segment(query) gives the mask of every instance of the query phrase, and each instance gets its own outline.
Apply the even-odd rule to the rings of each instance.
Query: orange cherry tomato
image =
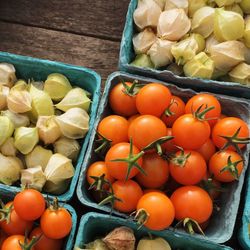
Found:
[[[123,161],[116,162],[112,160],[127,158],[128,158],[130,151],[130,143],[118,143],[110,148],[106,155],[105,159],[105,163],[107,167],[109,174],[116,179],[121,180],[125,180],[128,172],[129,170],[129,164],[126,162],[121,162]],[[139,171],[136,167],[132,167],[128,177],[128,179],[130,179],[136,175]],[[137,155],[140,151],[137,147],[133,145],[132,150],[133,155]],[[142,166],[142,158],[140,158],[135,162],[141,166]]]
[[[182,220],[186,218],[190,218],[194,220],[199,223],[203,223],[209,219],[212,213],[213,209],[213,203],[208,193],[201,188],[196,186],[185,186],[178,188],[171,196],[171,200],[174,206],[175,210],[175,218],[178,220]]]
[[[122,201],[115,201],[114,204],[114,208],[119,211],[127,213],[135,210],[138,202],[141,197],[142,197],[143,193],[141,187],[134,181],[133,180],[121,181],[118,180],[112,184],[113,189],[115,197],[119,198]]]
[[[163,120],[167,127],[172,127],[173,124],[176,119],[182,115],[185,114],[185,104],[182,99],[176,96],[172,96],[171,102],[170,103],[168,107],[165,112],[166,113],[162,115],[161,119]]]
[[[146,194],[152,192],[159,192],[165,195],[166,194],[162,191],[157,189],[144,189],[143,192],[143,194]]]
[[[167,161],[162,159],[157,153],[153,153],[151,154],[147,154],[143,156],[143,162],[142,167],[147,175],[145,175],[142,173],[138,173],[135,177],[139,184],[146,188],[152,188],[150,189],[159,188],[167,182],[169,175],[169,169]]]
[[[203,156],[206,161],[207,162],[208,162],[212,155],[216,152],[216,148],[212,140],[209,138],[200,148],[196,150],[198,152]]]
[[[167,228],[171,225],[173,221],[175,216],[175,212],[173,204],[167,196],[161,192],[150,192],[143,195],[138,202],[137,207],[137,211],[142,211],[142,210],[146,212],[148,216],[148,218],[145,224],[144,225],[148,228],[152,230],[162,230]]]
[[[201,110],[203,110],[206,108],[213,107],[215,108],[211,110],[206,113],[205,118],[205,119],[209,119],[208,122],[210,125],[214,125],[217,121],[221,114],[221,107],[220,103],[216,97],[210,94],[200,93],[202,94],[198,94],[189,99],[189,100],[186,105],[185,110],[186,113],[192,113],[196,111],[202,105],[203,105]]]
[[[132,122],[133,121],[138,117],[140,116],[140,114],[136,114],[134,115],[130,117],[129,117],[128,121],[129,123],[129,127]]]
[[[128,122],[124,117],[116,115],[111,115],[102,119],[98,126],[97,130],[99,134],[103,136],[107,139],[111,140],[111,145],[114,145],[121,142],[127,142],[128,140]]]
[[[242,158],[239,154],[234,151],[230,150],[226,150],[224,151],[218,152],[214,154],[211,158],[209,162],[209,172],[213,175],[216,180],[223,182],[231,182],[235,180],[236,176],[229,171],[232,171],[232,165],[233,164],[235,164],[235,171],[236,171],[235,175],[238,171],[238,175],[239,177],[243,169],[244,164],[243,166]],[[231,164],[231,169],[230,167],[224,171],[223,170],[229,163],[229,158],[230,158],[232,164]],[[239,161],[238,165],[235,163]]]
[[[3,243],[8,236],[5,232],[1,230],[0,233],[0,249],[2,249],[2,247]]]
[[[151,115],[155,116],[160,117],[168,106],[169,106],[171,99],[171,93],[169,89],[165,86],[159,83],[149,83],[140,89],[137,95],[136,100],[136,107],[140,114],[145,115]]]
[[[175,145],[174,138],[162,144],[162,147],[165,153],[174,153],[178,151],[179,150]],[[167,128],[167,136],[172,136],[172,128]]]
[[[207,169],[206,163],[204,159],[201,154],[195,151],[185,150],[184,152],[180,151],[176,153],[174,158],[170,161],[169,168],[171,176],[179,183],[183,185],[193,185],[199,183],[202,179],[206,173]]]
[[[109,98],[109,104],[114,113],[123,116],[127,116],[125,117],[131,116],[137,113],[138,112],[136,106],[136,95],[133,93],[128,93],[124,87],[122,83],[118,83],[118,84],[114,86],[110,93]],[[129,82],[125,82],[125,84],[129,87],[131,87],[133,83]]]
[[[209,139],[210,135],[210,127],[207,121],[201,121],[194,117],[194,115],[190,114],[186,114],[181,116],[174,122],[172,129],[172,133],[174,137],[174,142],[179,146],[185,149],[194,150],[199,148]]]
[[[213,142],[218,148],[222,148],[227,142],[227,140],[221,136],[227,136],[232,137],[236,133],[239,128],[240,130],[237,137],[240,138],[248,138],[249,136],[249,130],[248,126],[242,119],[234,117],[227,117],[223,119],[222,119],[216,123],[212,131],[212,138]],[[232,150],[236,150],[234,146],[230,146],[226,149]],[[241,148],[245,147],[245,144],[237,144],[239,148]]]
[[[139,148],[140,149],[142,149],[147,146],[154,141],[162,137],[167,135],[167,129],[163,121],[156,117],[151,115],[141,115],[133,121],[132,122],[129,127],[128,134],[129,138],[132,138],[133,142],[133,144]]]
[[[105,174],[105,179],[111,183],[115,182],[114,181],[114,179],[109,173],[107,167],[104,161],[99,161],[92,163],[89,167],[87,171],[86,177],[87,175],[87,180],[89,184],[90,185],[94,183],[94,179],[90,177],[92,176],[96,177],[100,177],[101,175]]]
[[[43,234],[43,232],[40,227],[37,227],[33,229],[30,235],[30,238],[36,237],[37,238],[41,236],[41,237],[35,245],[34,248],[34,250],[60,250],[62,249],[63,241],[62,239],[51,239],[47,237]]]

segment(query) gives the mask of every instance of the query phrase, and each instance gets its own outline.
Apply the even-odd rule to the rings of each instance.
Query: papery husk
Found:
[[[62,137],[53,144],[54,150],[55,153],[59,153],[65,156],[73,161],[73,162],[76,161],[80,150],[80,145],[77,140],[71,139],[64,137]]]
[[[6,185],[11,185],[20,179],[20,174],[21,170],[23,167],[20,160],[17,159],[19,158],[13,157],[8,157],[1,154],[0,155],[0,183],[2,183]]]
[[[214,27],[214,17],[215,9],[211,7],[207,6],[206,6],[199,9],[194,13],[192,21],[192,25],[191,29],[192,31],[201,35],[205,38],[206,38],[213,33]]]
[[[214,71],[214,63],[212,59],[207,55],[203,52],[201,52],[198,54],[191,60],[186,63],[183,68],[185,75],[189,77],[194,77],[207,79],[211,79],[212,76]]]
[[[15,67],[11,64],[2,62],[1,64],[0,62],[0,85],[4,85],[9,87],[10,88],[12,87],[16,80],[15,69]]]
[[[247,47],[250,48],[250,15],[246,17],[245,20],[245,25],[244,38],[244,42]]]
[[[88,131],[89,129],[89,117],[88,113],[84,110],[79,108],[71,108],[63,114],[59,116],[56,117],[56,121],[58,124],[63,135],[68,138],[74,139],[78,139],[83,138]]]
[[[227,73],[227,72],[219,70],[220,69],[215,68],[211,79],[215,80],[220,78],[220,80],[222,76],[223,78]]]
[[[236,40],[242,38],[244,34],[244,21],[243,17],[239,14],[235,12],[231,11],[227,11],[222,8],[215,10],[214,21],[214,34],[217,40],[221,42],[225,41]]]
[[[179,65],[178,65],[175,63],[171,63],[171,64],[167,66],[166,70],[173,72],[173,74],[180,76],[183,75],[183,67]]]
[[[100,239],[96,239],[96,240],[87,244],[82,248],[75,247],[74,250],[110,250],[110,248],[108,248],[104,242]]]
[[[36,127],[32,128],[32,127],[20,127],[16,129],[14,135],[15,142],[14,143],[15,147],[23,154],[27,154],[31,152],[38,142],[39,141],[38,130]]]
[[[30,113],[31,119],[34,121],[36,121],[39,115],[40,116],[49,116],[54,115],[54,110],[53,103],[49,95],[44,91],[42,91],[38,89],[31,84],[30,87],[30,94],[32,98],[32,109]]]
[[[105,244],[107,245],[110,250],[134,250],[135,248],[135,240],[136,242],[135,236],[133,230],[127,227],[123,226],[116,228],[109,233],[106,237],[102,239]]]
[[[159,68],[167,65],[171,63],[173,59],[173,57],[171,53],[171,48],[174,43],[175,45],[175,42],[164,40],[158,38],[148,51],[148,56],[149,54],[150,58],[153,63],[155,68]]]
[[[41,166],[37,166],[32,168],[26,169],[21,171],[21,184],[24,186],[37,190],[41,192],[44,185],[45,185],[46,179]]]
[[[188,4],[189,6],[188,0],[166,0],[165,6],[164,10],[168,10],[177,8],[178,9],[184,9],[184,10],[187,14],[188,10]]]
[[[235,2],[239,2],[238,1],[232,0],[214,0],[218,6],[218,7],[222,7],[231,5],[235,3]]]
[[[133,40],[133,44],[134,50],[136,54],[142,54],[147,53],[147,52],[156,40],[157,38],[155,34],[151,28],[146,28],[146,29],[139,33],[135,35],[134,34]]]
[[[188,0],[189,4],[188,9],[188,15],[189,17],[193,17],[194,13],[199,9],[205,6],[206,6],[206,4],[207,0]]]
[[[66,95],[59,103],[55,105],[56,108],[61,110],[65,112],[70,109],[73,108],[77,107],[83,109],[87,112],[89,111],[89,109],[91,101],[87,96],[84,90],[80,88],[76,87],[76,88],[71,89]]]
[[[137,249],[138,250],[171,250],[171,248],[168,242],[164,239],[160,237],[158,237],[153,239],[151,238],[143,238],[138,242]]]
[[[191,26],[191,22],[183,9],[173,9],[162,12],[159,18],[157,29],[158,36],[162,39],[173,41],[176,41],[180,39],[190,30]]]
[[[229,71],[239,63],[244,61],[244,55],[245,51],[244,49],[245,47],[243,43],[238,41],[228,41],[226,42],[220,43],[216,45],[211,46],[211,57],[215,64],[215,68],[216,68],[221,71],[227,72]]]
[[[226,5],[225,10],[230,11],[231,11],[235,12],[239,14],[240,14],[243,18],[244,14],[242,10],[239,5],[240,4],[233,4],[228,6],[227,7]]]
[[[16,156],[17,152],[17,150],[14,145],[14,139],[15,138],[11,137],[9,138],[1,145],[0,150],[3,155],[8,156]]]
[[[16,81],[14,85],[11,89],[11,91],[17,90],[18,91],[23,91],[28,90],[28,85],[26,81],[21,79],[17,80],[19,81]]]
[[[40,90],[44,90],[44,84],[46,84],[42,81],[33,81],[32,84],[33,86]]]
[[[5,116],[0,116],[0,145],[1,145],[13,134],[14,130],[14,126],[13,124],[9,118]]]
[[[159,17],[162,11],[161,12],[161,7],[153,0],[139,0],[138,2],[138,6],[134,12],[133,16],[134,22],[139,30],[142,30],[147,27],[151,27],[156,28],[157,26]]]
[[[237,65],[233,70],[229,72],[229,75],[232,81],[237,82],[238,82],[244,85],[249,85],[250,87],[250,65],[245,63],[241,63]]]
[[[44,171],[50,159],[53,154],[54,153],[50,150],[46,149],[39,145],[35,147],[29,154],[25,155],[25,161],[27,168],[33,168],[37,166],[41,166],[43,171]]]
[[[44,191],[50,194],[59,195],[65,193],[68,189],[69,185],[71,181],[71,179],[67,179],[62,181],[56,182],[49,181],[47,180],[43,188],[43,192]]]
[[[130,64],[130,65],[138,67],[147,68],[154,68],[154,66],[150,58],[151,57],[145,54],[139,54],[141,55],[137,55],[135,59]]]
[[[47,92],[51,99],[55,101],[59,101],[63,99],[68,92],[72,89],[72,87],[67,77],[62,74],[58,73],[53,73],[49,75],[48,76],[44,84],[44,91]]]
[[[212,33],[206,40],[206,43],[205,52],[211,54],[211,47],[220,43],[218,40],[217,41],[215,37]]]
[[[55,116],[39,116],[36,126],[38,129],[39,138],[46,144],[50,144],[55,142],[62,134],[59,126],[56,121]]]
[[[27,112],[31,110],[31,104],[32,100],[31,96],[29,92],[25,90],[21,91],[17,90],[11,90],[10,93],[7,98],[7,105],[9,110],[15,113],[23,113]]]
[[[250,48],[249,48],[245,46],[244,53],[245,62],[248,64],[250,64]]]
[[[246,14],[250,14],[250,1],[248,0],[243,0],[240,2],[240,6],[244,13]]]
[[[177,64],[179,65],[183,65],[193,58],[196,54],[204,50],[205,46],[205,41],[203,37],[201,35],[197,34],[190,34],[192,35],[183,40],[173,45],[171,49],[171,52],[174,57]]]
[[[154,0],[158,5],[161,9],[161,11],[162,9],[163,11],[165,6],[166,0]]]
[[[14,126],[14,128],[22,127],[26,127],[30,125],[30,121],[27,115],[14,113],[8,110],[5,110],[1,112],[1,115],[4,116],[8,117],[10,119]]]
[[[7,97],[9,93],[9,87],[0,85],[0,110],[4,110],[6,108],[7,104]]]

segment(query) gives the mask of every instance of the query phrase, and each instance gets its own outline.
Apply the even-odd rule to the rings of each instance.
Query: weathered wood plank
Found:
[[[14,23],[18,23],[51,29],[64,31],[102,38],[119,40],[121,36],[124,24],[125,17],[129,0],[110,0],[106,1],[94,0],[51,0],[47,1],[41,0],[8,0],[6,1],[0,1],[0,19]]]
[[[40,28],[30,27],[15,24],[0,22],[0,50],[18,54],[26,55],[46,59],[60,61],[72,64],[88,67],[97,71],[102,77],[104,79],[111,73],[117,69],[119,46],[119,42],[105,40],[89,37],[66,33],[57,31],[53,31]]]

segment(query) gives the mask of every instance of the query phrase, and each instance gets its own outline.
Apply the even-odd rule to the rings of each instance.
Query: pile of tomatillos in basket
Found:
[[[91,101],[89,97],[89,93],[78,87],[73,88],[70,82],[64,75],[57,73],[50,74],[45,81],[35,81],[31,79],[28,81],[16,78],[15,69],[13,65],[5,63],[0,63],[0,166],[0,183],[8,185],[25,185],[40,191],[44,191],[53,194],[60,194],[66,191],[75,170],[73,164],[77,162],[77,157],[81,147],[78,140],[84,137],[89,128],[89,117],[88,112]]]
[[[168,69],[179,75],[183,74],[188,77],[193,77],[238,82],[242,84],[250,84],[250,16],[250,0],[138,0],[138,5],[133,15],[134,21],[137,31],[133,38],[133,45],[136,57],[132,64],[138,66],[160,69]]]
[[[201,232],[206,228],[213,214],[219,212],[218,202],[221,193],[234,182],[239,180],[244,167],[244,151],[249,141],[249,129],[247,123],[239,117],[226,116],[222,111],[221,103],[214,95],[206,93],[199,93],[186,100],[172,94],[168,87],[160,83],[150,83],[140,86],[137,81],[133,82],[121,82],[116,84],[109,94],[109,105],[111,113],[102,119],[98,126],[95,150],[96,160],[88,166],[86,176],[93,198],[101,205],[110,204],[113,209],[131,216],[134,220],[152,230],[163,230],[175,224],[174,220],[182,224],[192,233],[194,228]]]

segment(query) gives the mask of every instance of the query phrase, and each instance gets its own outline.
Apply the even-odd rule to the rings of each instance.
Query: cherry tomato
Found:
[[[143,193],[141,188],[136,182],[132,180],[125,181],[118,181],[114,182],[113,185],[112,185],[115,197],[119,198],[122,201],[115,201],[114,204],[114,208],[119,211],[127,213],[135,210],[138,202],[141,197],[142,197]]]
[[[1,230],[0,233],[0,249],[2,249],[2,247],[3,243],[8,236],[5,232]]]
[[[115,162],[112,160],[126,158],[129,156],[130,150],[130,144],[128,143],[120,143],[111,147],[107,153],[105,159],[105,163],[107,167],[108,171],[113,178],[120,180],[125,180],[128,172],[129,170],[128,165],[130,165],[126,162]],[[136,167],[132,167],[129,175],[128,178],[129,179],[135,176],[139,171]],[[139,150],[136,146],[133,146],[132,149],[133,155],[137,155],[140,151]],[[142,158],[140,158],[135,162],[140,165],[142,165]]]
[[[128,93],[124,87],[122,83],[118,83],[118,84],[114,86],[114,87],[111,91],[109,97],[109,104],[111,108],[114,112],[116,114],[128,117],[129,116],[136,114],[138,112],[136,106],[136,95],[133,93]],[[129,87],[131,87],[133,83],[129,82],[125,82],[125,84]]]
[[[94,183],[94,179],[90,177],[92,176],[99,177],[104,174],[105,174],[105,179],[111,183],[115,182],[114,181],[114,179],[109,173],[106,165],[105,162],[101,161],[97,161],[97,162],[92,163],[89,167],[87,171],[86,177],[87,175],[87,180],[89,184],[90,185]]]
[[[8,224],[6,220],[1,221],[0,224],[1,227],[4,232],[9,235],[13,235],[17,234],[24,235],[25,233],[25,231],[29,231],[31,230],[33,225],[33,221],[27,221],[21,218],[16,212],[12,206],[12,208],[10,214],[10,220]],[[5,209],[10,207],[12,204],[13,206],[13,202],[9,202],[5,205]]]
[[[179,146],[185,149],[187,149],[194,150],[199,148],[209,139],[210,135],[210,127],[207,121],[201,121],[194,117],[194,115],[190,114],[186,114],[184,115],[179,117],[174,123],[172,129],[172,133],[174,137],[174,142]]]
[[[62,239],[51,239],[45,236],[42,231],[40,227],[37,227],[33,229],[30,235],[30,238],[35,237],[37,238],[41,236],[41,237],[35,245],[34,248],[34,250],[60,250],[62,249],[63,241]]]
[[[123,117],[116,115],[111,115],[102,119],[98,126],[97,130],[99,134],[103,136],[107,139],[111,140],[111,145],[114,145],[121,142],[127,142],[128,140],[128,121]]]
[[[139,91],[136,98],[136,107],[140,114],[145,115],[147,115],[146,114],[155,116],[160,117],[169,105],[171,100],[171,93],[169,89],[165,86],[159,83],[151,83],[147,84],[142,88]]]
[[[167,129],[163,121],[156,117],[151,115],[142,115],[137,118],[133,121],[132,122],[129,127],[128,134],[129,138],[132,138],[133,140],[134,145],[138,147],[140,149],[142,149],[147,146],[154,141],[162,137],[167,135]]]
[[[176,153],[174,158],[170,161],[169,168],[171,176],[179,183],[183,185],[194,185],[200,182],[206,173],[207,169],[206,163],[204,159],[201,154],[195,151],[185,150],[184,152],[180,151]]]
[[[174,206],[175,210],[175,218],[178,220],[182,220],[186,218],[190,218],[194,220],[199,223],[203,223],[209,219],[212,213],[213,209],[213,204],[212,200],[206,191],[205,191],[199,187],[195,186],[185,186],[178,188],[171,196],[171,200]]]
[[[210,94],[200,93],[202,94],[198,94],[189,99],[189,100],[186,105],[185,110],[186,113],[192,113],[196,111],[202,105],[203,105],[201,110],[203,110],[206,108],[213,107],[215,108],[211,110],[206,113],[205,118],[206,119],[210,119],[212,120],[208,120],[208,123],[211,125],[215,124],[217,122],[217,118],[219,118],[221,113],[221,107],[220,103],[216,97]],[[210,118],[215,118],[213,119]]]
[[[234,151],[230,150],[226,150],[224,151],[218,152],[214,154],[211,158],[209,162],[209,172],[213,175],[216,180],[223,182],[231,182],[237,179],[237,171],[238,173],[238,177],[239,177],[243,169],[244,164],[243,166],[242,158],[239,154]],[[223,171],[223,169],[227,166],[229,167]],[[231,161],[231,165],[229,162],[229,157]],[[237,164],[235,163],[239,161],[242,161]],[[233,170],[233,173],[229,172]]]
[[[153,153],[151,154],[147,154],[143,156],[143,162],[142,167],[147,175],[145,175],[142,173],[138,173],[135,177],[139,184],[146,188],[152,188],[150,189],[159,188],[168,181],[169,173],[169,169],[167,161],[163,160],[157,153]]]
[[[34,220],[38,219],[43,213],[45,209],[46,205],[45,200],[41,193],[36,190],[32,189],[25,189],[16,195],[13,202],[15,211],[19,216],[25,220],[31,221]]]
[[[61,207],[56,207],[59,205],[53,206],[52,208],[52,206],[46,209],[44,213],[42,215],[40,219],[40,225],[41,229],[46,237],[53,239],[61,239],[68,235],[70,233],[72,226],[72,220],[71,215],[65,208]]]
[[[162,147],[165,153],[174,153],[178,151],[179,150],[175,145],[174,138],[162,144]],[[167,128],[167,136],[172,136],[172,128]]]
[[[143,194],[146,194],[152,192],[159,192],[165,195],[166,194],[162,191],[157,189],[144,189],[143,192]]]
[[[3,243],[1,250],[22,250],[25,249],[20,246],[20,243],[23,244],[24,244],[25,238],[25,236],[21,235],[14,235],[10,236],[6,239],[5,240]],[[33,247],[29,250],[36,250]],[[27,249],[29,248],[24,248]]]
[[[217,122],[211,125],[211,129],[213,129],[214,125],[221,120],[227,117],[226,115],[222,114],[220,116],[216,121]]]
[[[148,228],[152,230],[162,230],[167,228],[171,225],[173,221],[175,216],[175,212],[173,204],[167,196],[161,192],[150,192],[148,193],[143,195],[138,202],[137,207],[137,211],[144,211],[148,214],[148,218],[145,224],[144,225]]]
[[[136,114],[134,115],[130,117],[129,117],[128,121],[129,125],[129,127],[132,122],[133,121],[138,117],[140,116],[140,114]]]
[[[206,161],[207,162],[208,162],[212,155],[216,152],[216,148],[212,140],[209,138],[200,148],[196,150],[198,152],[203,156]]]
[[[238,132],[237,138],[248,138],[249,136],[249,129],[247,124],[241,119],[234,117],[227,117],[223,119],[222,119],[216,123],[212,131],[212,139],[214,143],[218,148],[222,148],[227,142],[228,141],[221,136],[227,136],[232,137],[236,133],[238,129],[240,129],[239,134]],[[242,148],[246,145],[244,144],[237,144],[238,148]],[[227,149],[234,150],[235,152],[235,147],[231,146],[230,145]]]
[[[167,127],[172,127],[173,124],[176,119],[182,115],[185,114],[185,104],[182,100],[182,99],[176,96],[172,96],[171,102],[170,103],[167,109],[166,111],[165,109],[165,114],[162,115],[161,119],[163,120]]]

